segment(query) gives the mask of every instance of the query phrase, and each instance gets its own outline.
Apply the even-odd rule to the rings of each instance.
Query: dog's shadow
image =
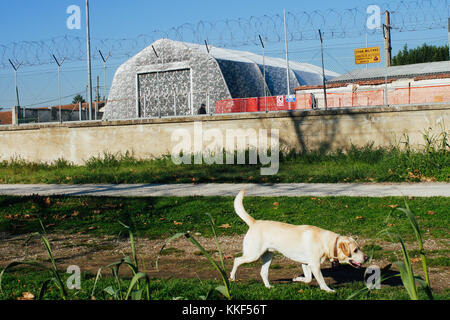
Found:
[[[376,274],[368,272],[369,273],[365,274],[367,268],[361,268],[357,269],[349,265],[340,265],[335,267],[323,268],[321,270],[324,278],[331,278],[336,285],[355,282],[362,281],[367,281],[369,277]],[[388,265],[381,270],[381,276],[389,279],[382,281],[382,285],[395,286],[399,286],[403,285],[401,278],[396,276],[400,273],[390,269],[391,265]],[[272,281],[282,283],[292,282],[292,279],[280,279]],[[313,277],[313,282],[316,283],[314,276]]]

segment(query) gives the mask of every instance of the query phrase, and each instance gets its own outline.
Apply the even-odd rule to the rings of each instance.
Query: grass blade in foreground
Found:
[[[227,274],[225,268],[223,256],[218,240],[215,230],[213,217],[209,213],[205,213],[209,216],[212,229],[218,250],[221,263],[221,266],[218,265],[207,251],[203,248],[199,242],[188,233],[177,233],[168,239],[167,239],[165,243],[160,250],[157,257],[156,264],[156,269],[159,270],[158,263],[160,257],[162,252],[167,245],[172,241],[183,236],[196,246],[200,251],[208,260],[220,274],[224,285],[214,288],[218,291],[223,295],[229,300],[231,300],[230,287]]]
[[[424,280],[419,276],[414,275],[414,274],[410,258],[404,242],[400,236],[385,229],[379,232],[378,236],[384,234],[388,235],[391,239],[394,238],[401,244],[401,250],[403,258],[403,261],[393,262],[399,269],[402,282],[408,294],[412,300],[419,300],[419,295],[418,290],[416,285],[416,281],[420,284],[425,291],[429,299],[432,300],[433,296],[430,284],[428,270],[421,232],[416,218],[414,214],[411,210],[406,200],[405,201],[405,208],[396,208],[404,213],[405,213],[411,225],[417,240],[419,248],[425,280]],[[347,299],[351,299],[362,294],[368,290],[368,288],[363,288],[348,297]],[[377,278],[377,284],[389,279],[381,277],[379,282]],[[386,217],[389,218],[390,214]]]
[[[2,290],[1,285],[3,278],[4,273],[9,269],[15,266],[23,264],[26,265],[38,267],[45,270],[49,270],[53,274],[53,278],[45,281],[42,286],[39,295],[39,299],[42,299],[43,295],[49,284],[50,280],[54,280],[60,292],[60,295],[63,300],[67,300],[67,292],[65,288],[65,285],[58,271],[56,264],[49,241],[45,235],[45,229],[43,225],[41,220],[39,220],[43,233],[34,233],[39,236],[45,247],[50,261],[52,265],[52,268],[49,268],[43,265],[36,262],[31,262],[27,261],[21,262],[13,262],[8,265],[0,274],[0,293]]]
[[[405,213],[412,227],[418,243],[424,274],[426,279],[424,282],[419,276],[415,276],[412,267],[411,261],[404,242],[402,238],[398,235],[387,231],[383,231],[389,236],[396,239],[401,245],[401,250],[403,258],[403,261],[395,262],[399,269],[401,278],[405,288],[412,300],[418,300],[419,298],[416,281],[423,287],[429,299],[433,299],[429,278],[426,260],[421,232],[415,216],[412,212],[408,204],[405,199],[405,208],[396,208]]]
[[[147,301],[148,300],[150,300],[150,282],[149,278],[147,274],[142,272],[139,272],[133,277],[130,284],[126,295],[125,300],[128,300],[131,292],[134,287],[138,282],[141,278],[145,278],[146,286]],[[139,300],[140,300],[141,294],[139,294],[139,298],[136,299]]]
[[[3,293],[2,284],[3,278],[6,271],[16,266],[21,265],[26,265],[31,266],[38,267],[44,270],[50,270],[49,268],[43,265],[36,262],[30,261],[24,261],[20,262],[13,262],[7,265],[0,273],[0,293]]]
[[[137,254],[136,252],[135,239],[130,227],[119,221],[120,224],[128,230],[131,244],[132,257],[127,256],[123,257],[120,261],[112,263],[103,268],[111,268],[116,284],[116,288],[109,286],[102,291],[104,291],[116,299],[125,300],[129,299],[130,293],[134,301],[135,300],[141,300],[143,289],[140,288],[140,282],[143,277],[145,280],[145,287],[147,300],[150,300],[150,281],[148,275],[143,272],[139,272]],[[123,295],[119,275],[119,268],[124,262],[131,270],[133,274],[133,277],[129,286],[125,298]],[[91,298],[95,298],[94,294],[99,279],[101,275],[102,268],[99,268],[96,276],[91,294]],[[137,291],[132,291],[135,286],[137,287]]]
[[[427,263],[424,248],[422,237],[419,226],[417,220],[415,216],[411,210],[408,204],[405,199],[405,208],[396,208],[405,213],[409,220],[415,234],[418,243],[419,249],[419,253],[421,258],[423,273],[424,271],[426,285],[424,287],[427,294],[430,299],[433,299],[428,271]]]
[[[52,264],[52,272],[57,283],[62,297],[65,300],[67,298],[67,294],[64,283],[61,278],[58,271],[56,264],[56,262],[53,256],[49,241],[48,240],[43,234],[37,233],[40,237],[45,246],[48,253],[48,255]]]
[[[224,283],[225,289],[225,290],[220,286],[216,288],[217,290],[223,294],[229,300],[231,300],[231,297],[229,287],[230,287],[227,274],[225,270],[220,267],[209,254],[200,244],[197,240],[188,234],[185,234],[185,237],[193,243],[202,253],[210,262],[216,269],[220,274]]]

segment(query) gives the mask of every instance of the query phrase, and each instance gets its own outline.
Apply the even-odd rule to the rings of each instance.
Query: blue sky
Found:
[[[238,18],[254,16],[260,16],[277,12],[281,14],[284,8],[292,11],[299,10],[310,11],[323,9],[336,6],[336,1],[324,1],[262,0],[258,1],[240,0],[193,0],[189,1],[172,0],[168,1],[140,0],[90,0],[91,23],[93,34],[98,37],[127,37],[151,31],[157,28],[168,28],[180,25],[186,22],[195,23],[200,20],[217,20],[225,18]],[[57,35],[84,35],[85,30],[68,30],[65,26],[67,17],[66,8],[74,4],[80,6],[84,12],[84,0],[15,0],[13,1],[1,1],[0,6],[0,14],[2,27],[8,27],[8,32],[2,35],[1,43],[20,40],[30,40],[43,39]],[[359,2],[344,0],[339,2],[339,6],[353,8]]]
[[[383,9],[383,1],[308,1],[278,0],[240,1],[236,0],[210,1],[196,0],[186,1],[172,0],[168,1],[122,0],[90,0],[91,38],[99,40],[108,39],[108,44],[114,39],[134,39],[142,34],[150,34],[155,30],[166,30],[188,23],[195,25],[200,21],[209,21],[214,22],[227,19],[231,20],[241,18],[247,21],[251,17],[261,17],[265,15],[282,14],[284,8],[289,12],[306,12],[311,15],[315,10],[325,12],[332,7],[339,10],[377,4]],[[80,38],[81,43],[75,44],[85,51],[84,42],[85,32],[84,0],[16,0],[0,2],[0,47],[28,41],[42,41],[64,36]],[[56,64],[44,64],[35,66],[22,66],[19,70],[18,79],[21,104],[29,106],[56,105],[58,99]],[[325,39],[325,67],[339,73],[344,73],[360,66],[355,66],[353,58],[353,49],[365,46],[366,39],[365,34],[357,37],[348,37],[341,39]],[[83,93],[87,84],[86,63],[82,61],[66,61],[62,67],[62,89],[65,103],[71,103],[71,95],[79,92]],[[393,29],[393,51],[394,55],[406,43],[411,47],[427,43],[441,45],[447,44],[447,31],[442,29],[434,29],[429,31],[409,32],[398,32]],[[289,42],[290,58],[297,61],[320,65],[320,43],[315,40]],[[0,108],[8,108],[15,104],[14,75],[11,67],[5,65],[0,71]],[[77,5],[81,8],[82,20],[81,30],[69,30],[66,26],[66,21],[69,16],[65,10],[71,5]],[[111,51],[112,57],[108,62],[107,79],[106,83],[109,88],[115,69],[128,58]],[[103,77],[102,64],[96,51],[93,55],[93,82],[96,83],[96,76],[100,76],[100,84],[103,88]],[[267,45],[267,54],[278,57],[284,57],[284,43],[274,42]],[[369,46],[383,45],[381,32],[368,35]],[[261,47],[254,45],[232,48],[261,53]],[[137,53],[139,48],[135,50],[131,46],[126,48],[129,55]],[[438,4],[444,6],[446,0],[433,0]],[[6,60],[10,57],[2,56],[0,50],[0,59]],[[48,55],[48,52],[38,52],[33,54]],[[404,14],[402,18],[403,24],[408,17]],[[445,7],[439,9],[446,15]],[[336,17],[330,16],[330,23]],[[17,54],[19,61],[21,52]],[[382,66],[378,64],[369,67]]]

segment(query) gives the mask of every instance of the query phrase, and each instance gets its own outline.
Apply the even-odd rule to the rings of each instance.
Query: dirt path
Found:
[[[183,238],[175,240],[168,245],[159,260],[159,271],[154,267],[159,252],[166,240],[154,240],[139,238],[137,244],[138,260],[142,270],[148,272],[151,277],[165,278],[169,277],[211,279],[219,279],[218,273],[200,253],[198,249],[187,240]],[[119,260],[125,255],[130,255],[131,251],[128,238],[120,238],[108,236],[49,234],[49,238],[55,258],[59,267],[64,270],[70,265],[78,265],[82,272],[89,272],[95,274],[99,268]],[[31,234],[16,236],[0,233],[0,269],[13,261],[33,260],[44,262],[48,261],[47,254],[39,238],[35,236],[30,239]],[[292,278],[301,274],[300,265],[278,254],[274,257],[269,276],[270,282],[289,282]],[[351,281],[359,281],[363,279],[364,269],[359,270],[343,265],[333,270],[327,262],[321,270],[328,284],[333,284]],[[233,259],[241,254],[243,235],[237,236],[224,236],[219,238],[219,242],[223,251],[227,270],[231,270]],[[450,268],[444,266],[430,267],[430,278],[434,291],[439,292],[450,287]],[[260,261],[239,267],[237,278],[242,280],[259,279]],[[444,250],[449,248],[449,240],[426,240],[425,245],[425,250]],[[197,240],[218,260],[214,239],[193,235]],[[392,243],[376,243],[384,250],[393,250],[398,252],[399,246]],[[389,264],[388,259],[378,260],[371,263],[382,267]],[[414,270],[420,274],[421,268],[420,261],[414,260]],[[362,248],[370,239],[358,239]],[[413,243],[407,243],[408,250],[417,249]],[[128,268],[122,268],[124,275],[128,272]],[[318,285],[314,281],[311,285]],[[400,284],[392,282],[391,285]]]

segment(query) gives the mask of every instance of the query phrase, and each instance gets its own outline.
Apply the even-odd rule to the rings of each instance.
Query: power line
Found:
[[[59,100],[59,97],[56,98],[39,102],[31,104],[25,105],[22,107],[31,107],[39,105],[46,104],[51,102],[55,102]],[[68,98],[73,97],[79,94],[83,94],[83,91],[79,92],[73,93],[72,94],[61,97],[62,98]]]

